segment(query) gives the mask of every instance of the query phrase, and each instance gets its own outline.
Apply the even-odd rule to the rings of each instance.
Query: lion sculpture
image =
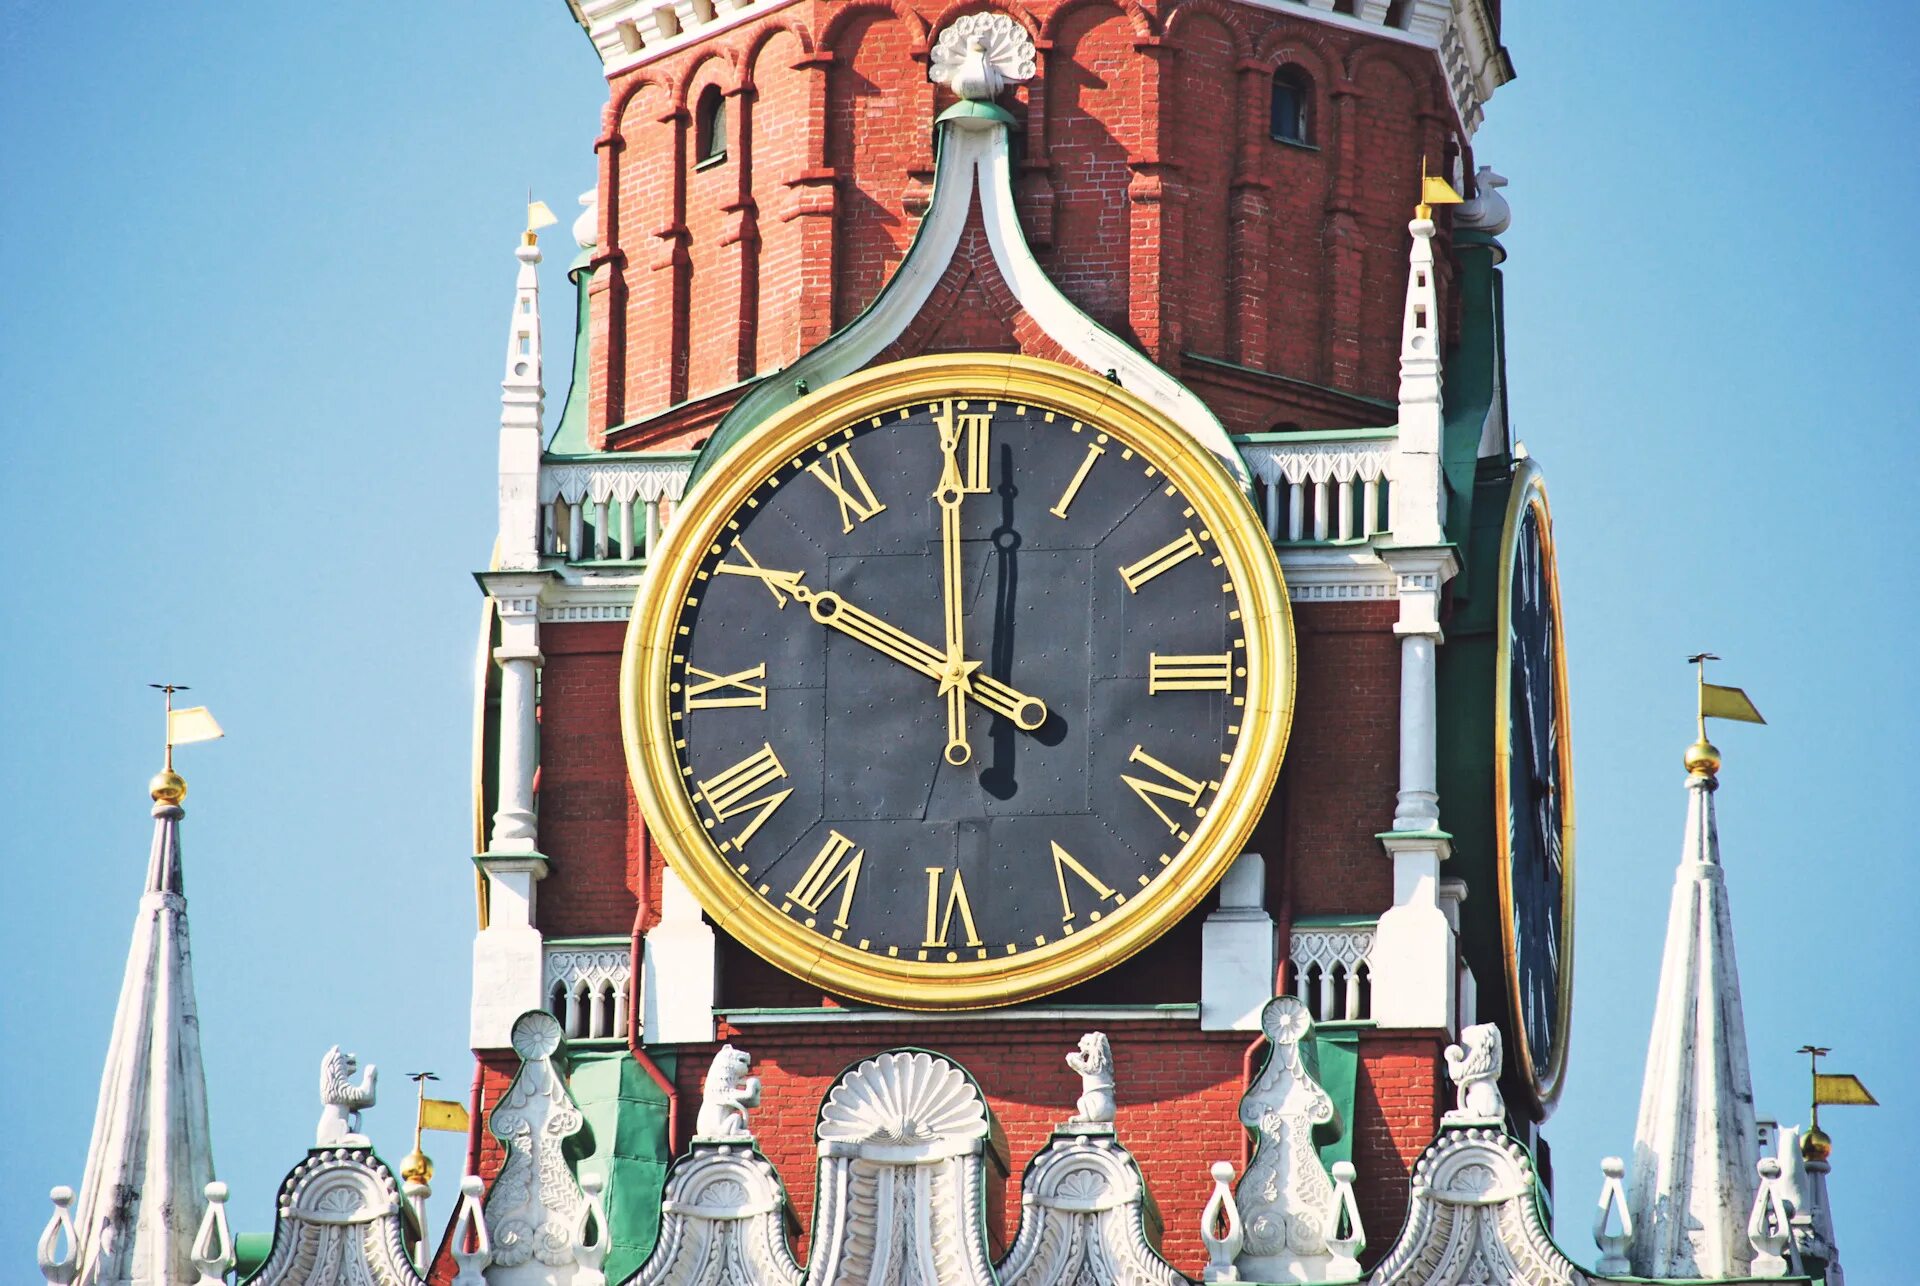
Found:
[[[1069,1124],[1113,1124],[1116,1112],[1116,1104],[1112,1054],[1108,1038],[1103,1032],[1091,1032],[1082,1037],[1076,1051],[1066,1056],[1066,1064],[1082,1078],[1082,1091],[1076,1103],[1076,1111]]]
[[[368,1147],[369,1140],[359,1133],[361,1110],[375,1105],[377,1066],[369,1064],[357,1085],[353,1079],[359,1069],[356,1055],[343,1052],[337,1045],[330,1048],[323,1058],[320,1075],[320,1093],[323,1109],[316,1133],[316,1147]]]
[[[1502,1122],[1505,1116],[1504,1102],[1497,1085],[1503,1062],[1503,1046],[1498,1026],[1491,1022],[1466,1027],[1462,1032],[1462,1044],[1451,1045],[1444,1051],[1450,1074],[1456,1088],[1457,1106],[1442,1119],[1455,1122]]]
[[[752,1060],[749,1054],[728,1044],[723,1046],[715,1055],[703,1085],[703,1101],[698,1114],[695,1133],[702,1138],[750,1138],[746,1114],[760,1103],[761,1079],[748,1074]]]

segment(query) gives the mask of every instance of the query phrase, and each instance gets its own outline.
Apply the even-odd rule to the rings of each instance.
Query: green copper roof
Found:
[[[664,1095],[626,1050],[599,1052],[574,1046],[569,1049],[569,1091],[585,1117],[592,1139],[591,1150],[577,1160],[576,1170],[600,1171],[607,1178],[603,1197],[608,1217],[610,1248],[604,1271],[609,1282],[623,1281],[637,1271],[651,1253],[659,1234],[660,1210],[671,1146],[667,1136],[668,1106]],[[675,1058],[664,1054],[654,1056],[666,1076],[673,1077]]]
[[[576,308],[572,372],[566,399],[557,424],[546,446],[548,453],[567,455],[587,453],[588,449],[586,421],[589,381],[589,287],[592,273],[589,264],[592,252],[584,249],[569,266],[567,277],[575,286]]]

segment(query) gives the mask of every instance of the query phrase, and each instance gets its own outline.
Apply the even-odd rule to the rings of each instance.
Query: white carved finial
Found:
[[[1241,1279],[1233,1261],[1239,1255],[1243,1242],[1242,1222],[1231,1186],[1234,1175],[1232,1164],[1224,1160],[1213,1163],[1210,1171],[1214,1184],[1201,1218],[1201,1239],[1208,1252],[1208,1262],[1203,1272],[1203,1282],[1237,1282]]]
[[[1503,1126],[1505,1118],[1504,1101],[1496,1083],[1503,1065],[1503,1050],[1500,1032],[1496,1024],[1484,1023],[1466,1027],[1462,1032],[1462,1043],[1448,1046],[1445,1053],[1450,1075],[1456,1088],[1456,1107],[1443,1116],[1442,1123],[1448,1125],[1469,1124]]]
[[[1797,1275],[1799,1270],[1791,1261],[1798,1258],[1792,1242],[1792,1212],[1782,1193],[1780,1162],[1772,1156],[1757,1161],[1760,1182],[1747,1227],[1748,1237],[1754,1253],[1750,1270],[1757,1278],[1780,1278],[1792,1271]]]
[[[603,1267],[609,1248],[608,1226],[603,1196],[605,1177],[597,1172],[581,1175],[580,1183],[586,1197],[577,1220],[574,1235],[574,1258],[578,1267],[573,1279],[573,1286],[605,1286],[606,1282]]]
[[[1113,1056],[1108,1038],[1103,1032],[1086,1033],[1081,1039],[1075,1052],[1066,1056],[1066,1064],[1082,1078],[1082,1090],[1069,1125],[1110,1125],[1115,1121],[1116,1105]]]
[[[703,1099],[696,1122],[696,1137],[712,1139],[751,1138],[746,1114],[760,1102],[761,1086],[759,1078],[748,1075],[752,1059],[748,1053],[727,1043],[715,1054],[703,1085]]]
[[[1491,166],[1481,165],[1477,171],[1474,186],[1475,195],[1460,205],[1454,212],[1454,229],[1459,230],[1469,228],[1495,235],[1505,231],[1511,224],[1511,207],[1498,190],[1508,185],[1508,179],[1494,171]]]
[[[316,1147],[370,1147],[370,1140],[360,1132],[360,1111],[375,1104],[377,1068],[370,1064],[357,1085],[352,1081],[359,1069],[356,1055],[342,1052],[336,1044],[323,1057],[320,1076],[320,1097],[323,1108],[316,1131]]]
[[[69,1209],[74,1198],[74,1190],[63,1185],[52,1188],[49,1195],[55,1209],[38,1243],[38,1263],[46,1281],[54,1286],[68,1286],[74,1279],[78,1251],[77,1240]]]
[[[1633,1233],[1633,1222],[1623,1183],[1624,1163],[1620,1157],[1606,1157],[1601,1162],[1604,1179],[1602,1191],[1598,1199],[1592,1235],[1602,1255],[1595,1269],[1602,1274],[1626,1274],[1632,1269],[1627,1254]],[[1617,1227],[1617,1231],[1609,1231],[1610,1226]]]
[[[1326,1282],[1358,1282],[1361,1276],[1359,1257],[1366,1247],[1365,1234],[1353,1187],[1358,1172],[1350,1161],[1338,1161],[1331,1167],[1334,1184],[1334,1203],[1323,1235],[1330,1254]]]
[[[1036,72],[1036,52],[1032,39],[1020,24],[1004,13],[979,12],[960,17],[940,33],[931,52],[930,80],[947,85],[963,99],[986,102],[994,99],[1007,83],[1029,80]]]
[[[227,1274],[233,1269],[237,1261],[226,1210],[228,1187],[223,1182],[213,1181],[206,1185],[205,1190],[208,1206],[191,1249],[192,1261],[199,1273],[197,1286],[224,1286]]]
[[[1240,1100],[1239,1121],[1254,1135],[1254,1153],[1237,1191],[1245,1228],[1244,1243],[1237,1266],[1244,1279],[1258,1281],[1318,1280],[1326,1270],[1329,1252],[1324,1233],[1336,1214],[1335,1189],[1314,1139],[1315,1131],[1335,1124],[1337,1113],[1331,1097],[1317,1081],[1304,1054],[1312,1046],[1313,1018],[1305,1003],[1286,994],[1267,1001],[1260,1018],[1270,1049],[1263,1069]]]
[[[492,1263],[491,1241],[482,1211],[483,1181],[475,1174],[462,1177],[460,1186],[461,1198],[448,1244],[449,1252],[458,1268],[451,1286],[486,1286],[485,1271]],[[474,1248],[467,1249],[471,1239]]]
[[[596,248],[598,233],[598,187],[583,192],[578,199],[583,210],[572,225],[570,230],[578,246],[583,250]]]

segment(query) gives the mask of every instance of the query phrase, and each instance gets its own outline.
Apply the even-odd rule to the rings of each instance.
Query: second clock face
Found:
[[[884,1003],[926,1002],[911,986],[955,969],[974,978],[1075,949],[1177,886],[1190,904],[1198,838],[1217,845],[1223,785],[1249,737],[1249,666],[1286,660],[1267,614],[1248,610],[1245,555],[1223,552],[1220,525],[1242,515],[1169,479],[1166,463],[1113,425],[1025,397],[924,397],[816,425],[798,446],[735,486],[736,499],[702,523],[715,533],[690,560],[679,602],[662,605],[671,627],[665,702],[677,788],[703,833],[688,846],[712,897],[755,903],[747,924],[776,922],[785,965],[810,942],[869,978],[901,977],[908,990],[840,985]],[[715,916],[741,932],[737,910]]]

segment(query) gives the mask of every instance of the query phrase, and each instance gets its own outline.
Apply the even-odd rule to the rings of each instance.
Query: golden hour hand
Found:
[[[960,506],[963,490],[958,457],[960,430],[951,399],[935,417],[943,458],[941,478],[933,495],[941,509],[942,531],[943,599],[945,622],[946,656],[940,686],[946,697],[948,738],[944,753],[947,764],[961,766],[972,758],[966,730],[966,687],[970,673],[980,664],[963,661],[960,547]]]
[[[715,572],[754,577],[766,585],[782,608],[789,598],[807,607],[813,619],[939,683],[943,692],[957,690],[992,713],[1008,718],[1024,731],[1034,731],[1044,723],[1049,715],[1045,703],[991,677],[977,673],[980,663],[958,658],[951,660],[940,650],[848,602],[835,591],[816,591],[802,583],[804,573],[761,567],[737,545],[745,564],[719,563]]]

